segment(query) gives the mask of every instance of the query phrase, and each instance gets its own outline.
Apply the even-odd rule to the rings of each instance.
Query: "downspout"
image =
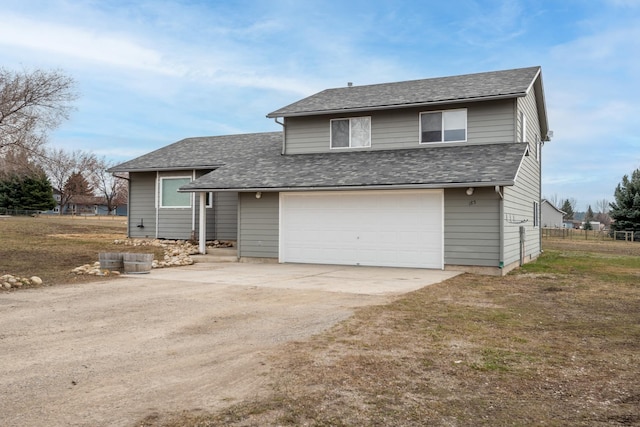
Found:
[[[273,119],[276,123],[282,126],[283,136],[282,149],[281,154],[284,155],[285,155],[286,151],[286,126],[284,122],[279,122],[277,117]]]
[[[156,184],[155,182],[156,187],[155,191],[156,195],[155,199],[155,208],[156,212],[155,219],[155,237],[157,240],[158,236],[159,216],[159,206],[160,202],[159,197],[160,199],[159,189],[160,181],[159,183],[160,176],[160,172],[156,170]]]
[[[199,254],[206,254],[206,196],[207,192],[199,192],[199,212],[200,216],[199,221]],[[194,196],[195,198],[195,193],[192,193]]]
[[[196,203],[195,192],[191,192],[190,195],[192,210],[192,225],[191,236],[190,236],[192,240],[195,240],[195,236],[196,216]],[[195,168],[192,172],[192,181],[196,181],[196,171]]]
[[[127,237],[131,239],[131,180],[127,178],[127,192],[128,190],[127,197]]]
[[[499,197],[499,242],[500,240],[499,249],[499,268],[502,269],[504,268],[504,206],[504,196],[502,190],[500,186],[495,186],[495,191]]]

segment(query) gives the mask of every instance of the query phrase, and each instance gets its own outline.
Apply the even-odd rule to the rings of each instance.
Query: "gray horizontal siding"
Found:
[[[257,199],[254,193],[238,193],[239,212],[238,243],[240,257],[278,258],[279,254],[279,193],[275,193],[263,192],[261,198]]]
[[[164,239],[190,239],[192,234],[193,226],[192,209],[172,208],[160,208],[158,211],[158,230],[157,237]]]
[[[540,163],[536,158],[536,145],[539,139],[540,131],[535,97],[535,93],[532,89],[525,98],[519,98],[517,108],[525,113],[527,120],[527,128],[526,137],[530,147],[530,155],[524,158],[514,186],[505,188],[504,211],[504,238],[505,242],[504,261],[505,265],[520,261],[520,225],[525,227],[525,258],[538,256],[540,252],[540,228],[533,225],[534,216],[533,203],[540,202]],[[516,114],[518,121],[518,126],[522,125],[519,120],[519,114]]]
[[[422,108],[420,109],[410,108],[346,115],[333,115],[287,118],[285,130],[286,140],[286,154],[293,154],[332,152],[346,151],[330,149],[330,120],[334,118],[366,116],[371,116],[371,131],[372,139],[370,148],[362,148],[366,150],[402,149],[433,146],[419,144],[419,113],[430,110]],[[490,143],[513,142],[515,124],[513,116],[514,106],[514,100],[499,100],[466,104],[454,105],[449,108],[467,108],[468,138],[467,143]],[[434,110],[444,109],[440,107]]]
[[[234,192],[219,192],[214,194],[214,206],[215,212],[214,216],[215,220],[215,234],[214,238],[224,240],[237,240],[238,220],[238,193]]]
[[[446,189],[444,200],[444,225],[444,250],[445,264],[454,265],[465,265],[497,267],[499,263],[500,253],[500,246],[499,199],[493,188],[476,188],[473,196],[467,196],[464,189]]]
[[[160,192],[159,183],[156,188],[157,178],[187,176],[193,178],[193,171],[166,171],[158,174],[154,172],[132,173],[130,184],[130,209],[129,236],[142,238],[189,239],[194,235],[198,239],[199,209],[199,200],[200,192],[191,197],[192,208],[157,208],[156,190]],[[238,216],[237,212],[238,200],[237,193],[229,192],[213,193],[213,208],[206,208],[207,224],[207,240],[219,239],[226,240],[236,240]],[[198,178],[209,171],[204,170],[195,172]],[[142,219],[145,228],[137,227]],[[156,234],[156,214],[157,218],[158,229]]]
[[[156,172],[146,172],[142,173],[130,173],[129,190],[128,236],[134,238],[154,238],[156,233],[155,226],[155,194]],[[141,223],[145,227],[138,227]]]

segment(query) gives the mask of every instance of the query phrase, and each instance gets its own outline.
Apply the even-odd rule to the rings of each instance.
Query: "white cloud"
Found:
[[[161,52],[142,45],[120,34],[114,33],[101,33],[86,28],[65,26],[52,23],[28,19],[6,13],[0,16],[0,44],[9,46],[16,49],[33,49],[49,55],[62,55],[103,66],[105,65],[135,70],[143,70],[161,74],[172,75],[180,75],[185,71],[174,64],[166,63]],[[20,34],[19,38],[14,36]]]

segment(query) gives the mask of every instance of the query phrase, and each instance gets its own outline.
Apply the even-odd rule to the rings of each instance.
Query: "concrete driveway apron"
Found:
[[[312,289],[330,292],[339,292],[370,295],[397,295],[416,290],[425,286],[441,282],[462,273],[451,271],[420,269],[330,265],[303,264],[249,263],[197,263],[191,266],[153,270],[150,274],[130,275],[126,277],[147,279],[207,283],[225,285],[254,286],[272,288],[308,290]]]

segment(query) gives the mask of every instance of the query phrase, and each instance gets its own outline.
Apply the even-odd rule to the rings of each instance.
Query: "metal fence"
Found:
[[[36,216],[40,214],[40,211],[36,210],[24,210],[14,209],[0,208],[0,215],[19,216]]]
[[[576,239],[589,240],[610,240],[627,241],[631,242],[636,241],[640,242],[640,231],[621,231],[599,230],[588,230],[564,228],[542,228],[542,238],[549,238]]]

